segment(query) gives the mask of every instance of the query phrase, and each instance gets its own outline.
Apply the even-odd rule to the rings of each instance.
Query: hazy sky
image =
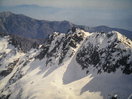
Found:
[[[67,20],[77,24],[79,24],[91,26],[105,25],[113,27],[123,28],[125,29],[132,30],[132,0],[0,0],[0,11],[11,11],[17,13],[21,13],[30,16],[34,18],[48,20]]]

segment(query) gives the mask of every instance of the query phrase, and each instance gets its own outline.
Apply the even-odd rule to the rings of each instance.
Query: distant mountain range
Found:
[[[54,33],[52,32],[57,32],[66,33],[73,27],[77,27],[82,29],[88,32],[105,32],[114,31],[112,30],[117,31],[121,33],[127,37],[131,39],[132,39],[132,32],[127,30],[116,28],[112,28],[105,26],[90,27],[82,25],[77,25],[72,23],[68,21],[54,21],[40,20],[34,19],[21,14],[15,14],[11,12],[1,12],[0,15],[0,32],[2,32],[8,34],[18,35],[23,37],[26,38],[39,39],[44,39],[48,37],[48,35]]]

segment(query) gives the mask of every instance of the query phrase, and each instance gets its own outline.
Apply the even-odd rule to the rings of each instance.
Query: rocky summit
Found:
[[[78,28],[73,28],[66,33],[55,32],[48,36],[48,37],[43,44],[38,44],[34,43],[28,44],[31,45],[26,52],[23,48],[27,49],[22,42],[26,42],[26,40],[15,40],[19,37],[13,37],[9,35],[1,35],[0,38],[0,99],[117,99],[113,97],[119,97],[119,99],[131,99],[132,93],[132,41],[120,33],[116,31],[112,31],[107,33],[103,32],[94,32],[90,33],[85,31]]]

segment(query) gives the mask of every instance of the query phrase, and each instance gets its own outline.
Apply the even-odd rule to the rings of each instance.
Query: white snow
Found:
[[[44,62],[44,60],[39,61],[37,60],[35,64],[36,64],[36,68],[26,74],[26,75],[16,84],[20,86],[17,89],[15,85],[14,87],[16,88],[12,91],[15,92],[11,95],[10,99],[12,99],[16,98],[16,94],[21,87],[23,91],[23,92],[21,96],[22,99],[26,99],[28,97],[29,99],[33,98],[38,99],[44,99],[42,98],[51,99],[89,99],[102,99],[102,96],[100,96],[100,92],[90,92],[88,91],[82,94],[80,94],[81,88],[87,84],[87,83],[93,79],[90,74],[88,77],[83,71],[81,71],[80,67],[75,61],[72,60],[75,59],[74,55],[68,60],[64,62],[64,64],[55,70],[47,76],[45,78],[44,76],[46,73],[51,67],[47,68],[46,67],[43,69],[43,73],[39,74],[38,73],[40,70],[40,68],[38,67],[42,66],[42,61]],[[70,77],[66,77],[66,79],[72,78],[73,80],[79,77],[77,80],[68,84],[64,84],[64,77],[65,73],[68,73],[69,76],[72,76]],[[70,72],[66,70],[70,67],[72,66],[71,72]],[[78,47],[75,51],[77,52],[80,46],[78,44]],[[81,79],[80,77],[81,75],[82,77]],[[77,64],[77,68],[76,66]],[[32,67],[31,65],[30,67]],[[85,74],[85,78],[84,76]]]
[[[132,79],[132,75],[125,75],[119,70],[115,73],[103,73],[99,75],[96,74],[92,67],[91,66],[90,70],[89,74],[86,74],[86,70],[82,70],[80,65],[76,62],[76,55],[79,50],[84,46],[87,46],[87,42],[91,42],[94,45],[98,45],[99,49],[106,48],[108,45],[108,41],[113,41],[116,37],[117,36],[112,36],[112,37],[108,39],[105,34],[101,35],[100,33],[98,38],[96,38],[97,34],[85,32],[82,30],[77,30],[77,36],[80,31],[85,34],[84,35],[84,40],[79,44],[77,44],[77,48],[70,48],[62,64],[58,65],[58,62],[59,58],[51,57],[49,58],[53,60],[46,66],[46,64],[47,58],[45,57],[41,60],[33,58],[41,51],[41,49],[37,50],[38,49],[31,49],[28,53],[24,53],[20,52],[15,48],[12,45],[8,44],[8,37],[2,38],[0,38],[0,52],[3,53],[5,52],[7,54],[6,58],[2,60],[2,65],[0,70],[2,70],[2,68],[6,69],[6,67],[5,66],[19,58],[18,62],[15,66],[12,72],[7,76],[3,78],[0,82],[0,91],[5,87],[9,80],[17,70],[19,68],[21,68],[22,73],[24,74],[22,78],[13,84],[9,86],[9,89],[12,93],[9,99],[104,99],[102,98],[108,99],[110,94],[110,96],[111,96],[115,94],[119,95],[120,99],[124,99],[124,97],[130,97],[128,99],[132,96],[132,88],[131,83]],[[56,41],[61,39],[64,35],[65,34],[61,34],[55,33],[55,37],[56,36],[54,41],[52,41],[51,46],[48,52],[49,52],[54,48],[55,44]],[[115,32],[119,38],[123,41],[124,41],[122,37],[119,33]],[[116,47],[120,47],[123,49],[127,48],[126,47],[124,43],[124,45],[120,44],[121,45]],[[56,53],[60,56],[61,49],[62,48],[58,49]],[[125,42],[127,44],[131,46],[131,41],[129,40],[130,44],[128,44],[128,42],[125,38]],[[9,91],[4,91],[4,94],[7,95]],[[28,62],[24,67],[23,65],[23,64],[28,61]],[[72,52],[73,52],[73,56],[69,57]],[[117,51],[113,55],[117,55]],[[128,49],[132,50],[130,46]],[[121,95],[125,93],[126,96]],[[105,57],[105,54],[101,55]],[[132,57],[131,55],[130,59],[131,61]],[[39,48],[41,48],[41,44]]]
[[[2,66],[1,64],[0,72],[2,70],[6,70],[4,69],[8,68],[8,64],[13,62],[17,60],[21,57],[25,55],[24,53],[16,51],[18,50],[14,48],[15,47],[9,44],[8,43],[9,38],[10,37],[6,36],[2,38],[0,38],[0,52],[2,53],[6,53],[7,54],[5,58],[2,60],[1,59]],[[17,65],[18,65],[17,63],[13,70],[10,74],[10,75],[7,76],[0,81],[0,89],[4,88],[6,84],[7,84],[9,80],[16,71],[17,69]]]

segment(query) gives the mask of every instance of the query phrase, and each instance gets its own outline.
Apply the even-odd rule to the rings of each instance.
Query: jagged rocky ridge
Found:
[[[7,41],[15,47],[24,52],[26,52],[30,50],[32,48],[36,48],[40,45],[38,44],[42,41],[38,42],[38,40],[26,38],[16,35],[3,33],[0,33],[1,38],[2,37],[7,36],[9,36],[9,41]]]
[[[81,46],[83,46],[78,53],[76,59],[78,63],[82,66],[82,69],[86,69],[90,70],[88,68],[91,66],[96,68],[98,71],[98,73],[106,72],[108,73],[115,72],[119,67],[123,72],[123,73],[127,74],[131,74],[132,72],[132,55],[132,51],[131,49],[132,45],[131,40],[128,39],[124,36],[123,36],[117,32],[112,32],[106,33],[102,32],[104,33],[99,33],[93,34],[93,35],[88,37],[84,44]]]
[[[47,57],[47,59],[51,57],[55,57],[55,58],[59,57],[59,63],[57,64],[61,64],[65,58],[67,53],[68,55],[69,53],[69,57],[73,55],[74,51],[72,48],[76,48],[77,47],[77,43],[78,44],[84,39],[84,35],[86,34],[82,33],[84,32],[78,31],[78,33],[72,33],[74,34],[70,33],[66,34],[54,33],[54,34],[49,36],[49,37],[45,43],[46,44],[42,45],[42,50],[38,56],[35,57],[39,59],[44,59],[42,58]],[[48,60],[51,61],[51,59]]]
[[[59,90],[61,85],[58,81],[59,76],[64,84],[70,84],[75,81],[80,80],[86,76],[93,75],[93,79],[99,77],[103,79],[102,75],[107,75],[115,80],[110,82],[114,87],[117,93],[119,93],[121,99],[128,98],[132,91],[131,85],[132,63],[132,41],[126,38],[126,37],[115,31],[107,33],[89,33],[79,29],[73,28],[68,34],[64,34],[56,32],[49,36],[44,44],[37,46],[31,47],[29,51],[25,52],[21,50],[21,46],[18,47],[20,41],[15,40],[15,47],[13,42],[10,36],[4,36],[0,38],[0,47],[1,45],[0,52],[0,68],[1,66],[0,73],[0,99],[27,99],[33,97],[39,99],[44,99],[36,95],[35,96],[29,92],[36,91],[44,94],[39,96],[44,96],[47,98],[52,99],[57,97],[66,98],[59,93],[57,93],[51,98],[52,95],[47,96],[45,92],[45,95],[42,90],[38,89],[37,90],[37,86],[45,87],[44,88],[45,91],[46,81],[50,87],[51,82],[57,84],[55,91]],[[101,87],[103,89],[108,91],[94,90],[101,92],[101,96],[95,97],[95,99],[102,99],[99,97],[104,96],[101,98],[106,98],[110,93],[114,92],[111,85],[109,88],[109,83],[105,89],[102,84]],[[71,90],[71,87],[74,86],[73,89],[78,87],[77,85],[68,86],[66,87],[70,88],[68,91],[73,92],[73,96],[79,99],[84,99],[88,97],[93,97],[97,95],[81,94],[76,96],[75,92]],[[80,89],[80,93],[92,89],[88,87],[88,90],[86,84]],[[117,90],[119,86],[115,87],[112,83],[118,84],[121,79],[120,85],[123,86]],[[45,80],[53,74],[52,79],[56,79],[52,82],[49,80]],[[92,83],[96,86],[101,82],[99,79],[97,83]],[[23,86],[27,86],[29,91],[27,93],[27,89]],[[62,92],[66,89],[62,87]],[[85,84],[89,79],[87,77]],[[38,83],[36,79],[40,79]],[[115,76],[119,79],[114,79]],[[64,94],[69,95],[69,94],[64,92]],[[51,85],[51,89],[53,87],[52,83]],[[36,90],[32,88],[36,87]],[[121,72],[118,74],[119,70]],[[68,99],[73,99],[72,97]],[[81,86],[80,82],[78,81],[80,85]],[[50,88],[48,87],[50,91],[51,92]],[[62,68],[62,70],[58,69]],[[53,72],[57,71],[57,73]],[[104,82],[106,78],[103,80]],[[43,75],[43,77],[40,76]],[[30,85],[27,84],[30,83]]]

